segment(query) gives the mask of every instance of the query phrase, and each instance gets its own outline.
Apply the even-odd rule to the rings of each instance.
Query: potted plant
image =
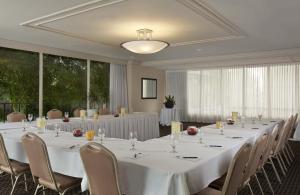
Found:
[[[176,103],[175,104],[175,100],[174,96],[168,95],[169,96],[165,96],[165,100],[164,104],[166,108],[171,108],[169,109],[173,108]]]

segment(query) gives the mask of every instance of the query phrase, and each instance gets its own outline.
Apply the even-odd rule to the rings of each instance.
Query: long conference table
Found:
[[[224,135],[220,135],[220,130],[213,125],[201,127],[203,143],[199,143],[199,135],[191,136],[184,133],[179,136],[179,140],[176,147],[177,153],[171,153],[170,136],[152,139],[142,142],[138,142],[136,146],[137,151],[130,151],[130,141],[125,139],[113,138],[105,138],[103,145],[112,151],[116,156],[118,163],[120,187],[123,194],[132,195],[188,195],[196,193],[208,186],[210,182],[220,177],[226,172],[233,157],[242,144],[246,142],[253,143],[262,133],[271,131],[278,121],[265,121],[255,124],[247,123],[243,129],[240,125],[226,125],[224,128]],[[82,178],[81,190],[84,191],[88,189],[88,184],[87,177],[83,168],[79,152],[80,147],[87,143],[84,137],[77,138],[72,136],[71,132],[61,132],[58,138],[53,131],[47,131],[46,133],[38,134],[45,142],[47,146],[51,164],[54,171],[65,175]],[[12,159],[24,162],[28,162],[24,151],[22,147],[21,137],[25,132],[21,129],[8,129],[6,130],[1,130],[9,156]],[[185,159],[186,156],[199,157],[195,159]],[[37,133],[33,128],[30,131]],[[98,137],[94,141],[99,142]],[[138,154],[135,159],[134,154]]]
[[[70,118],[69,122],[63,122],[62,119],[51,119],[47,120],[47,130],[54,130],[56,125],[61,131],[69,132],[73,132],[74,129],[80,129],[84,132],[90,130],[94,130],[96,131],[100,128],[105,131],[105,136],[107,137],[124,139],[128,139],[131,132],[137,132],[137,137],[139,141],[143,141],[159,137],[159,119],[157,113],[135,113],[131,114],[127,114],[121,117],[115,117],[112,115],[102,115],[96,120],[92,118],[84,118],[86,119],[78,118]],[[15,123],[10,123],[0,124],[0,130],[22,128],[22,123],[19,122]],[[36,121],[31,124],[32,127],[36,127]]]

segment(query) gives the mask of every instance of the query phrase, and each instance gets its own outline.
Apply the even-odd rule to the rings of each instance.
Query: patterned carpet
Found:
[[[283,184],[282,182],[281,186],[277,181],[274,172],[270,169],[271,167],[267,165],[265,168],[270,179],[276,195],[299,195],[300,193],[300,142],[296,142],[292,144],[293,150],[295,151],[296,157],[289,169],[286,177],[281,176]],[[11,188],[11,183],[10,176],[5,176],[0,177],[0,195],[9,195]],[[30,178],[28,182],[28,186],[29,190],[28,192],[24,192],[24,184],[20,183],[17,186],[16,190],[14,194],[19,195],[33,195],[36,187],[31,178]],[[266,181],[260,174],[259,179],[261,183],[264,190],[265,195],[271,194]],[[253,180],[251,183],[255,195],[259,195],[261,194],[259,190],[258,185]],[[251,195],[249,189],[245,187],[238,195]],[[72,195],[79,194],[86,195],[89,193],[79,193],[79,189],[77,189],[72,192],[66,194]],[[50,191],[46,191],[45,195],[56,195],[57,193]],[[167,133],[167,128],[164,128],[164,132],[161,134]],[[44,193],[38,193],[42,195]]]

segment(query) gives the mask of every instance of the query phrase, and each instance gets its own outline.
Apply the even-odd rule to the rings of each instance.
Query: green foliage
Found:
[[[4,48],[0,47],[0,102],[21,103],[20,110],[22,112],[29,113],[27,112],[37,113],[39,75],[38,74],[38,67],[39,57],[38,53],[31,52],[11,49]],[[13,110],[16,111],[18,110],[19,106],[15,104],[13,106]],[[4,116],[2,116],[2,121]]]
[[[90,92],[89,96],[91,108],[97,108],[99,107],[101,103],[107,103],[109,100],[109,79],[110,67],[109,63],[93,61],[91,61],[90,70]]]
[[[87,64],[86,60],[72,58],[60,56],[50,55],[47,54],[43,56],[44,60],[43,94],[44,108],[44,114],[51,109],[57,108],[63,111],[67,111],[71,113],[76,107],[86,107],[87,92],[86,94],[87,86]]]
[[[78,107],[86,107],[87,93],[87,61],[84,59],[79,59],[67,57],[44,54],[43,57],[44,64],[43,71],[43,90],[44,116],[48,110],[55,108],[72,113],[73,110]],[[18,103],[13,105],[13,111],[19,111],[19,105],[21,102],[20,111],[26,113],[33,113],[36,117],[38,114],[39,83],[39,53],[3,48],[0,47],[0,102],[11,103]],[[107,103],[109,100],[109,77],[110,67],[108,63],[91,61],[90,80],[90,93],[89,97],[93,108],[102,103]],[[4,119],[3,108],[0,104],[0,121]]]
[[[165,100],[164,104],[171,104],[175,105],[176,104],[174,96],[168,95],[169,96],[165,96]]]

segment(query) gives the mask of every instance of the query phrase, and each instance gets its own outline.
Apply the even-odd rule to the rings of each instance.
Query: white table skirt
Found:
[[[91,129],[96,131],[100,128],[105,129],[105,136],[107,137],[124,139],[128,139],[130,132],[136,131],[138,136],[138,141],[144,141],[149,139],[158,138],[159,136],[159,126],[158,117],[157,113],[142,113],[138,114],[128,114],[122,117],[114,117],[111,115],[103,115],[97,120],[91,119],[87,119],[83,120],[79,118],[71,118],[69,122],[63,122],[60,120],[56,120],[58,125],[63,131],[71,132],[78,127],[84,131],[91,130]],[[55,122],[54,120],[48,120],[52,122],[48,126],[47,124],[47,128],[53,130]]]
[[[141,158],[136,159],[132,159],[133,152],[129,150],[130,146],[129,141],[113,138],[109,138],[104,141],[104,145],[116,155],[118,161],[120,185],[122,193],[130,195],[188,195],[199,192],[211,182],[221,176],[226,172],[233,157],[242,144],[246,142],[254,142],[257,136],[272,129],[275,123],[268,123],[268,125],[258,124],[247,124],[245,128],[237,126],[226,126],[224,130],[225,135],[219,135],[219,130],[212,126],[201,128],[204,133],[204,144],[199,144],[198,140],[199,136],[189,136],[185,134],[180,136],[176,154],[170,153],[170,145],[169,136],[159,138],[137,143],[137,151],[142,153]],[[82,185],[82,191],[87,189],[88,183],[81,161],[78,148],[88,142],[83,138],[76,138],[66,131],[56,139],[53,132],[48,132],[45,134],[39,134],[47,145],[51,164],[54,171],[70,176],[83,178]],[[10,158],[23,162],[27,162],[20,139],[20,137],[25,133],[20,130],[7,130],[2,132],[8,152]],[[200,159],[196,161],[185,160],[177,158],[176,156],[196,156]],[[222,145],[222,148],[213,148],[205,146],[211,144]],[[71,146],[77,144],[81,145],[73,149],[67,149]],[[229,136],[241,136],[241,139],[233,139]],[[255,127],[260,129],[251,129]]]
[[[170,126],[172,121],[180,121],[180,118],[178,110],[175,108],[170,109],[166,108],[162,108],[160,114],[160,124],[164,126]]]

